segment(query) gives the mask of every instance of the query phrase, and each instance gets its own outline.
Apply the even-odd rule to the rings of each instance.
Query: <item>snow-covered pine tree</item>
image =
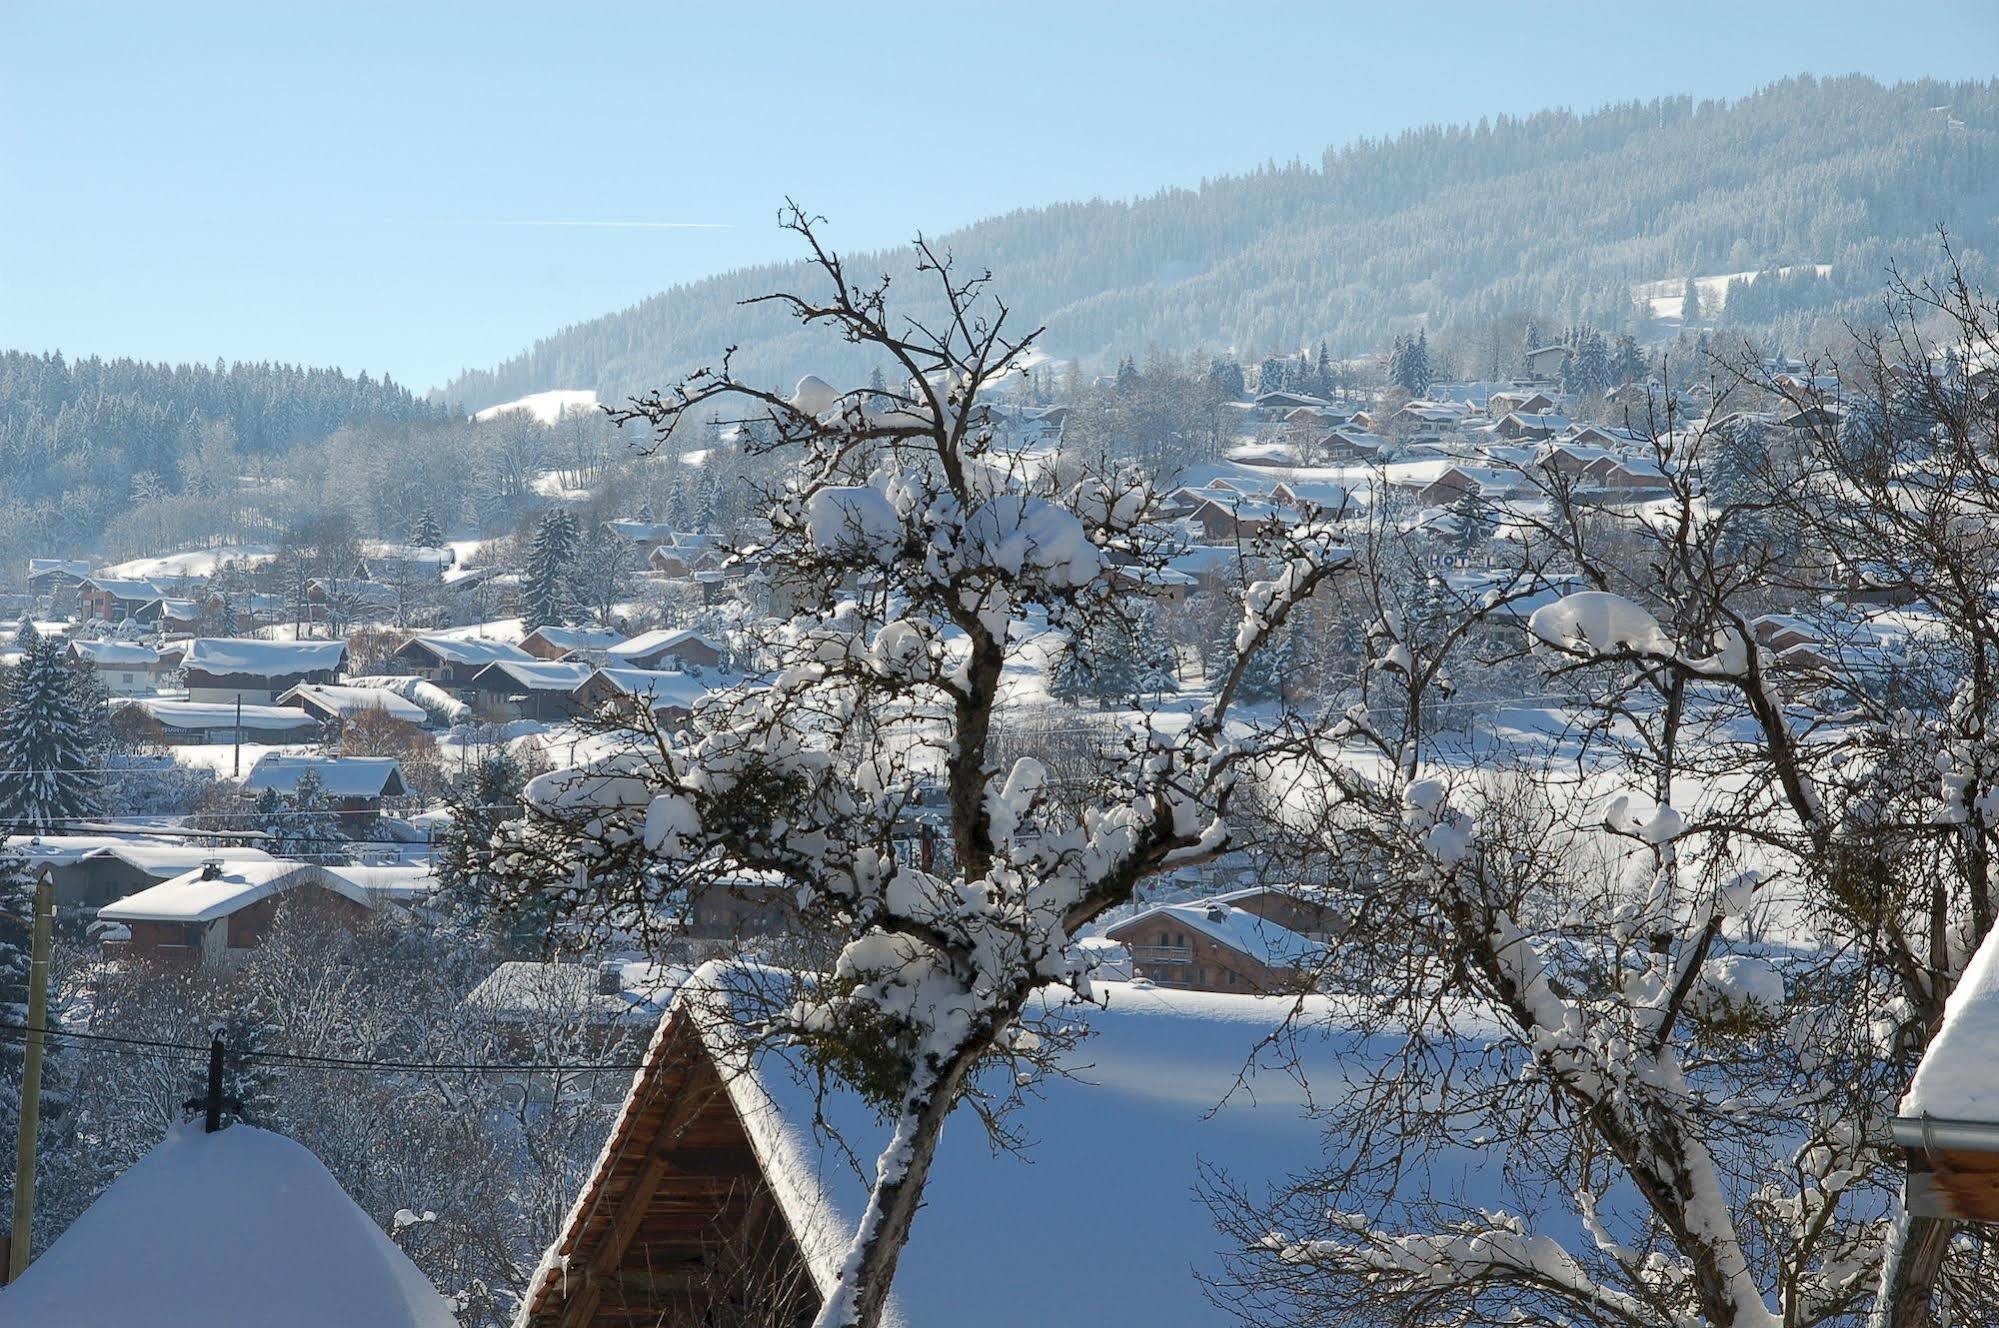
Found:
[[[571,586],[572,564],[576,550],[577,534],[575,518],[565,510],[558,508],[547,511],[539,524],[528,554],[521,587],[521,614],[530,628],[564,624],[573,616],[574,604]]]
[[[1686,278],[1681,301],[1680,315],[1682,326],[1691,328],[1700,322],[1702,311],[1702,303],[1699,287],[1691,275]]]
[[[414,546],[426,548],[442,547],[444,535],[441,525],[433,508],[427,503],[418,513],[409,532],[409,541]]]
[[[39,636],[31,623],[24,623],[20,638],[23,655],[7,685],[4,703],[0,703],[0,818],[45,830],[96,811],[101,782],[98,769],[105,728],[103,691],[94,678],[68,663],[61,640]]]

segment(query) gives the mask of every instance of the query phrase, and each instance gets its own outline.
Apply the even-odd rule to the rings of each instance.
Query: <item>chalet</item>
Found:
[[[152,582],[134,578],[91,576],[81,582],[78,592],[83,619],[115,623],[131,620],[145,622],[157,619],[162,592]]]
[[[71,660],[90,668],[111,696],[129,696],[149,694],[160,690],[180,664],[181,651],[165,652],[145,643],[117,640],[70,640],[67,648]]]
[[[684,537],[689,541],[655,546],[647,557],[648,570],[668,578],[685,578],[703,572],[720,570],[726,560],[726,551],[716,545]]]
[[[1223,903],[1318,943],[1330,943],[1351,924],[1351,913],[1343,902],[1325,890],[1299,885],[1252,886],[1215,896],[1206,902]]]
[[[520,643],[521,650],[534,658],[548,660],[584,659],[593,661],[601,660],[609,649],[625,639],[624,634],[606,628],[554,626],[543,626],[528,634]]]
[[[475,1019],[491,1027],[525,1059],[537,1058],[534,1048],[537,1035],[545,1036],[549,1028],[579,1029],[593,1054],[603,1054],[621,1040],[649,1034],[656,1026],[687,972],[685,968],[647,963],[512,960],[501,962],[462,999],[459,1007]]]
[[[1559,375],[1562,364],[1569,352],[1566,346],[1558,344],[1531,349],[1525,353],[1525,366],[1530,376],[1537,380],[1551,381]]]
[[[576,693],[596,672],[590,664],[579,661],[546,661],[527,657],[519,660],[499,659],[479,671],[464,692],[478,713],[491,720],[514,720],[561,721],[580,713]]]
[[[663,629],[644,633],[609,647],[605,652],[608,664],[615,667],[649,670],[669,668],[685,671],[703,671],[719,669],[724,657],[724,647],[712,638],[692,629]]]
[[[181,664],[189,701],[268,704],[287,690],[307,682],[331,683],[346,664],[346,645],[338,640],[278,641],[238,638],[198,638],[189,643]]]
[[[9,838],[6,848],[32,867],[48,866],[57,910],[94,909],[198,868],[208,861],[265,863],[274,860],[263,850],[243,845],[207,846],[174,843],[153,839],[128,839],[95,835],[38,835]]]
[[[1218,899],[1154,907],[1107,929],[1106,935],[1129,950],[1136,975],[1166,986],[1199,990],[1259,993],[1295,992],[1305,987],[1323,956],[1323,946],[1276,922]]]
[[[323,730],[320,720],[302,709],[289,706],[182,700],[146,697],[129,701],[112,709],[113,729],[173,745],[225,744],[240,741],[264,743],[308,742],[318,740]]]
[[[350,828],[365,828],[380,816],[384,799],[408,795],[399,764],[393,757],[331,757],[272,753],[262,756],[244,782],[245,792],[253,795],[269,791],[286,798],[295,798],[306,775],[316,776],[325,806],[338,814],[339,823]]]
[[[1324,1147],[1304,1088],[1280,1071],[1266,1040],[1283,1026],[1292,1002],[1099,983],[1104,1004],[1074,1010],[1091,1035],[1023,1105],[1017,1127],[1034,1139],[1027,1157],[991,1147],[981,1129],[946,1129],[884,1321],[956,1328],[1019,1328],[1023,1325],[1204,1323],[1197,1277],[1220,1275],[1211,1212],[1197,1195],[1204,1174],[1283,1175],[1300,1150]],[[816,1095],[810,1067],[786,1045],[741,1049],[725,1019],[703,1018],[704,1001],[725,1000],[732,970],[712,964],[696,972],[655,1035],[598,1159],[525,1292],[515,1328],[679,1328],[748,1321],[771,1328],[809,1323],[832,1284],[868,1195],[848,1157],[874,1158],[888,1136],[877,1115],[847,1089]],[[1062,1194],[1114,1196],[1114,1217],[1066,1223],[1061,1240],[1049,1240],[1050,1176]],[[1318,1045],[1304,1051],[1312,1082],[1339,1080],[1333,1060]],[[1477,1202],[1496,1202],[1496,1184],[1471,1179]],[[1255,1092],[1231,1092],[1240,1075],[1254,1076]]]
[[[1171,605],[1183,603],[1198,584],[1196,577],[1189,573],[1170,566],[1155,567],[1131,565],[1116,565],[1110,568],[1110,579],[1119,590],[1143,594],[1157,602]]]
[[[662,725],[674,726],[685,722],[710,689],[709,685],[683,672],[613,667],[597,668],[572,694],[573,703],[578,713],[592,713],[622,701],[629,700],[645,704]]]
[[[201,600],[167,596],[161,599],[159,617],[154,625],[158,631],[167,634],[192,634],[197,632],[208,615],[208,610]]]
[[[1390,441],[1379,435],[1355,429],[1337,429],[1326,435],[1317,444],[1318,455],[1326,464],[1335,465],[1369,464],[1384,459],[1390,450]]]
[[[1447,466],[1434,478],[1417,490],[1417,501],[1424,506],[1447,506],[1467,496],[1490,499],[1518,489],[1522,483],[1520,477],[1509,472],[1492,468],[1453,464]]]
[[[379,687],[307,683],[291,688],[276,699],[277,705],[299,708],[323,724],[340,724],[360,713],[377,712],[402,722],[421,727],[429,722],[430,716],[424,708],[394,691]]]
[[[106,956],[181,966],[229,967],[263,943],[281,904],[310,910],[313,921],[355,931],[371,922],[379,902],[367,888],[314,864],[282,860],[225,862],[216,860],[98,909],[98,921],[116,925],[103,931]]]
[[[1669,480],[1663,468],[1652,458],[1607,455],[1597,458],[1584,468],[1581,479],[1584,484],[1600,488],[1661,489],[1668,487]]]
[[[1513,412],[1499,419],[1493,426],[1493,434],[1511,440],[1535,440],[1548,439],[1567,432],[1572,426],[1567,418],[1552,413],[1528,414]]]
[[[66,599],[76,593],[91,573],[91,565],[84,561],[50,558],[29,558],[27,565],[25,583],[28,594],[53,604],[59,598]]]
[[[470,688],[475,677],[488,666],[501,661],[533,661],[536,657],[512,642],[469,636],[418,635],[403,643],[391,658],[411,672],[449,690],[458,691]]]
[[[1801,644],[1818,644],[1824,637],[1816,627],[1802,619],[1786,614],[1772,613],[1763,615],[1751,621],[1749,625],[1757,642],[1770,650],[1780,652]]]
[[[1487,401],[1487,415],[1497,421],[1509,414],[1531,414],[1552,413],[1557,411],[1559,403],[1545,392],[1530,389],[1498,392],[1491,395]]]
[[[1327,407],[1331,404],[1322,398],[1307,394],[1280,390],[1263,393],[1256,396],[1252,403],[1254,411],[1267,420],[1280,421],[1300,407],[1316,410]]]
[[[1287,523],[1284,515],[1271,500],[1246,495],[1234,496],[1217,495],[1203,498],[1187,517],[1205,540],[1213,543],[1253,539],[1280,532]]]
[[[288,1328],[452,1328],[458,1321],[451,1304],[311,1152],[293,1140],[223,1115],[212,1132],[199,1120],[170,1124],[161,1143],[123,1172],[13,1283],[0,1290],[0,1321],[57,1328],[96,1324],[144,1324],[151,1328],[210,1328],[214,1325],[286,1324]]]
[[[1903,1196],[1911,1214],[1999,1224],[1999,1074],[1993,1071],[1999,1060],[1999,929],[1987,934],[1946,1002],[1943,1022],[1925,1052],[1892,1124],[1893,1139],[1906,1150],[1908,1169]]]

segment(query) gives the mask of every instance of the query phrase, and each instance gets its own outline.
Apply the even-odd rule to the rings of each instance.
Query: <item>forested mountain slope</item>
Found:
[[[1417,131],[1329,150],[1319,164],[1274,167],[1131,201],[1097,200],[1020,210],[939,238],[964,262],[990,266],[1020,316],[1047,323],[1049,352],[1090,361],[1109,352],[1232,347],[1244,360],[1326,339],[1337,354],[1359,352],[1419,323],[1433,330],[1514,311],[1642,334],[1648,330],[1633,284],[1789,264],[1831,264],[1832,274],[1781,309],[1757,308],[1753,326],[1795,341],[1817,336],[1873,302],[1890,258],[1928,260],[1938,223],[1949,227],[1979,274],[1989,270],[1999,198],[1999,82],[1881,84],[1848,77],[1791,79],[1731,104],[1679,98]],[[659,385],[735,343],[740,370],[781,383],[809,370],[857,381],[872,365],[827,362],[824,341],[807,342],[776,311],[739,309],[740,298],[807,280],[802,264],[739,270],[669,290],[622,311],[565,329],[491,371],[466,374],[443,394],[472,408],[552,387],[594,388],[610,399]],[[906,252],[849,256],[854,272],[888,271],[919,294]]]

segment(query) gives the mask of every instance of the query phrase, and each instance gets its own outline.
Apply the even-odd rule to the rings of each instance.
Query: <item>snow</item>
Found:
[[[1677,320],[1680,316],[1686,279],[1682,277],[1641,283],[1633,287],[1634,297],[1647,303],[1654,318]],[[1695,276],[1694,281],[1700,293],[1703,319],[1711,319],[1725,299],[1729,282],[1741,278],[1753,284],[1762,274],[1759,270]],[[1833,269],[1831,264],[1802,264],[1779,267],[1779,273],[1785,275],[1802,271],[1815,271],[1821,277],[1829,277]]]
[[[346,661],[346,644],[340,640],[276,641],[242,638],[197,638],[190,643],[182,665],[189,670],[200,669],[216,675],[241,675],[273,678],[295,674],[339,670]]]
[[[487,407],[474,413],[473,421],[487,421],[507,412],[524,412],[546,426],[555,424],[566,411],[593,411],[599,404],[599,396],[593,389],[552,389],[523,396],[514,400]]]
[[[229,564],[257,564],[273,561],[275,552],[264,546],[232,546],[202,550],[192,550],[152,557],[135,558],[102,569],[102,576],[153,581],[211,577],[222,567]]]
[[[531,634],[559,650],[570,653],[606,651],[621,641],[621,634],[610,629],[586,627],[542,626]]]
[[[351,676],[345,685],[356,688],[385,691],[413,703],[439,724],[456,724],[472,718],[473,708],[426,679],[403,675]]]
[[[658,629],[645,632],[608,647],[605,652],[608,658],[614,661],[627,661],[647,658],[664,652],[669,653],[680,646],[691,643],[702,645],[720,655],[723,651],[721,644],[697,631],[689,629]]]
[[[607,667],[598,670],[597,675],[626,695],[643,695],[657,708],[675,708],[690,711],[709,693],[709,685],[682,672]]]
[[[364,886],[314,865],[274,859],[266,861],[236,860],[222,863],[218,871],[204,865],[101,907],[98,913],[99,920],[125,922],[144,921],[206,923],[221,919],[253,904],[303,885],[322,885],[365,907],[373,908],[376,897]]]
[[[1999,929],[1987,935],[1946,1004],[1943,1024],[1926,1052],[1900,1107],[1901,1116],[1999,1124],[1999,1036]]]
[[[283,1136],[240,1123],[207,1135],[196,1124],[178,1124],[152,1152],[128,1169],[16,1282],[0,1290],[0,1324],[60,1328],[219,1328],[455,1328],[449,1304],[304,1147]]]
[[[239,708],[233,703],[143,698],[128,703],[138,706],[163,727],[176,730],[208,730],[233,729],[239,724]],[[245,704],[240,707],[240,724],[245,733],[271,734],[275,733],[312,734],[318,732],[320,721],[297,707],[270,705]]]
[[[1115,937],[1128,945],[1145,946],[1151,925],[1161,923],[1195,930],[1272,968],[1306,968],[1317,963],[1325,951],[1321,945],[1274,922],[1221,901],[1211,900],[1161,906],[1144,911],[1116,926]]]
[[[528,656],[520,659],[502,658],[482,669],[472,680],[479,689],[493,689],[495,674],[503,676],[520,689],[527,691],[572,691],[587,681],[595,670],[592,665],[579,661],[547,661]]]
[[[1214,1217],[1196,1194],[1204,1164],[1256,1185],[1327,1158],[1320,1125],[1307,1111],[1308,1089],[1284,1071],[1279,1042],[1293,1000],[1177,991],[1104,981],[1097,988],[1106,1006],[1074,1012],[1094,1035],[1060,1058],[1072,1075],[1042,1080],[1013,1124],[1031,1141],[1022,1157],[993,1151],[974,1117],[964,1112],[948,1124],[892,1295],[890,1323],[980,1328],[1055,1323],[1222,1325],[1234,1320],[1203,1297],[1194,1275],[1219,1272]],[[839,1145],[814,1134],[810,1075],[771,1052],[749,1074],[731,1075],[728,1088],[821,1288],[829,1287],[869,1192]],[[1308,1033],[1295,1045],[1313,1094],[1338,1093],[1346,1056],[1381,1065],[1394,1056],[1392,1042],[1337,1031],[1327,1040]],[[888,1133],[857,1099],[835,1092],[826,1113],[847,1149],[870,1164]],[[1502,1194],[1499,1170],[1462,1155],[1431,1160],[1439,1187],[1496,1207]],[[1329,1019],[1331,1007],[1314,997],[1302,1007],[1308,1024]]]
[[[463,1000],[462,1005],[487,1019],[507,1023],[543,1023],[551,1017],[561,1019],[574,1012],[587,1011],[594,1022],[650,1025],[657,1020],[689,972],[683,967],[637,962],[611,964],[617,990],[606,992],[600,989],[600,981],[606,974],[605,966],[595,964],[517,960],[500,962]]]
[[[326,757],[270,755],[259,760],[245,781],[245,788],[252,792],[271,790],[287,795],[294,793],[304,775],[309,772],[319,775],[325,795],[330,798],[378,798],[395,785],[394,791],[400,791],[400,766],[394,757]]]
[[[152,668],[160,662],[160,652],[151,646],[136,642],[101,640],[73,640],[69,642],[70,651],[80,660],[101,668]]]
[[[962,537],[966,565],[996,568],[1012,576],[1035,572],[1047,585],[1058,588],[1086,586],[1101,573],[1104,559],[1075,512],[1044,499],[1004,493],[989,499],[966,519]]]
[[[806,523],[812,544],[821,554],[866,557],[886,564],[905,538],[902,520],[886,494],[879,488],[864,486],[832,486],[815,491],[806,501]]]
[[[1632,601],[1610,592],[1588,591],[1571,594],[1535,610],[1528,620],[1529,631],[1537,640],[1560,649],[1607,654],[1626,650],[1665,655],[1675,655],[1677,648],[1648,610]]]
[[[1712,1017],[1741,1012],[1760,1012],[1766,1016],[1783,1009],[1786,996],[1786,986],[1781,970],[1770,960],[1755,955],[1724,955],[1711,960],[1703,967],[1689,1003],[1696,1012]]]
[[[538,661],[515,642],[474,636],[453,636],[441,633],[417,635],[404,645],[403,650],[418,648],[444,663],[464,665],[484,665],[504,661]]]
[[[373,710],[412,724],[421,725],[429,721],[430,716],[424,707],[385,688],[344,685],[307,683],[295,686],[278,698],[281,704],[308,701],[342,718]]]

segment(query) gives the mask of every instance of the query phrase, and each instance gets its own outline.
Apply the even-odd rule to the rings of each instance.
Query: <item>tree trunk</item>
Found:
[[[975,1036],[940,1070],[928,1090],[908,1103],[899,1117],[893,1138],[877,1164],[877,1174],[867,1209],[844,1258],[837,1283],[816,1318],[814,1328],[876,1328],[880,1321],[900,1256],[922,1197],[945,1119],[955,1105],[962,1082],[985,1047],[985,1041]]]
[[[1934,1291],[1953,1228],[1951,1220],[1907,1215],[1905,1232],[1888,1252],[1888,1261],[1883,1271],[1880,1299],[1870,1321],[1870,1328],[1931,1328],[1935,1321],[1931,1309]]]

